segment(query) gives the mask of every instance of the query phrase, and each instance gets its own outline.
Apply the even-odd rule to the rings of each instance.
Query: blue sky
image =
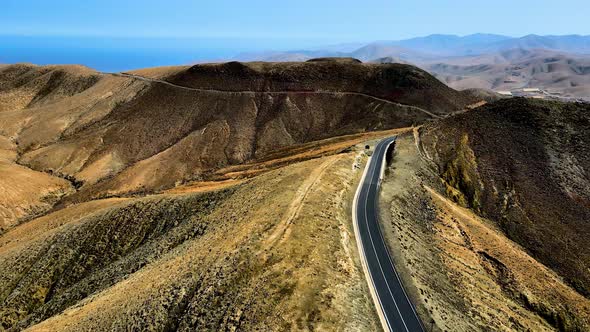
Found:
[[[223,37],[345,42],[352,41],[393,40],[436,33],[465,34],[481,32],[521,36],[531,33],[542,34],[590,34],[590,27],[587,16],[590,11],[590,0],[561,0],[557,1],[535,0],[497,0],[493,1],[443,0],[366,0],[362,1],[312,0],[285,1],[255,0],[246,1],[236,0],[197,1],[181,0],[103,0],[99,1],[61,0],[3,0],[0,6],[0,35],[75,35],[167,37]]]
[[[214,0],[210,1],[168,0],[163,1],[145,0],[0,0],[0,63],[30,62],[37,64],[83,64],[102,71],[120,71],[137,68],[232,59],[242,52],[277,51],[320,48],[329,45],[352,42],[356,45],[377,40],[396,40],[433,34],[453,34],[464,35],[481,32],[518,36],[529,34],[579,34],[590,35],[590,27],[586,17],[590,10],[590,0],[496,0],[492,1],[460,0],[297,0]]]

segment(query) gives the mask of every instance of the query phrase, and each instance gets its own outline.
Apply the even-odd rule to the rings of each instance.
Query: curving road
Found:
[[[380,141],[375,148],[372,156],[368,162],[354,199],[353,206],[353,219],[357,241],[361,258],[372,296],[385,331],[405,332],[424,331],[422,324],[412,304],[405,291],[401,281],[397,273],[381,232],[378,219],[377,200],[385,162],[385,156],[388,149],[395,141],[395,136]]]

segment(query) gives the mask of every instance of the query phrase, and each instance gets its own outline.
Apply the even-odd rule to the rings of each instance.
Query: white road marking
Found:
[[[405,328],[405,330],[409,332],[409,330],[402,315],[398,305],[393,295],[391,288],[383,270],[380,260],[377,254],[376,248],[369,228],[367,211],[369,192],[372,185],[370,182],[369,184],[366,195],[364,212],[365,216],[365,221],[373,250],[382,275],[388,289],[388,291],[394,304],[402,322]],[[377,167],[375,162],[375,165],[372,170],[369,179],[372,179],[375,173]],[[377,156],[381,155],[376,153]],[[391,326],[389,326],[389,327],[391,331]],[[379,297],[379,293],[377,292],[377,293]]]
[[[381,310],[380,316],[383,324],[383,317],[387,326],[382,326],[386,330],[392,331],[391,323],[385,312],[381,298],[376,288],[375,282],[368,266],[365,250],[358,225],[357,210],[357,206],[365,190],[365,195],[364,199],[365,205],[364,210],[365,222],[373,251],[392,300],[403,324],[405,330],[409,332],[407,325],[402,315],[399,307],[394,297],[390,284],[386,277],[380,260],[378,256],[373,238],[369,230],[368,215],[367,211],[368,209],[369,193],[372,186],[372,181],[377,169],[377,163],[373,158],[369,158],[369,160],[355,196],[353,206],[353,216],[355,224],[355,230],[357,233],[357,243],[362,256],[360,260],[365,264],[364,269],[370,280],[371,293],[375,303]],[[423,332],[424,328],[421,321],[418,317],[417,313],[404,288],[389,252],[385,247],[388,258],[397,280],[409,305],[419,324]],[[387,144],[378,143],[375,149],[374,156],[379,157],[383,150],[386,152],[389,147],[395,140]],[[377,230],[385,246],[386,243],[379,225],[377,225]],[[376,181],[375,185],[377,192],[380,186],[380,181]],[[364,189],[367,176],[369,174],[369,182]],[[386,163],[384,159],[379,172],[384,170],[383,164]],[[374,216],[378,221],[378,214]],[[373,161],[375,165],[370,165]]]

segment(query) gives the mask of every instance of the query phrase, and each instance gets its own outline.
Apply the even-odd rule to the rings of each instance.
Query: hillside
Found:
[[[590,154],[588,136],[590,109],[589,105],[536,101],[517,98],[502,100],[426,125],[402,137],[397,145],[397,153],[389,171],[392,175],[384,184],[381,204],[390,208],[381,211],[391,248],[400,261],[399,267],[424,318],[433,318],[439,328],[459,331],[488,330],[585,331],[590,327],[590,252],[586,240],[590,234],[589,220],[590,214]]]
[[[2,93],[0,96],[0,112],[12,109],[20,109],[32,104],[45,104],[58,99],[76,94],[81,92],[93,85],[99,80],[99,74],[90,69],[82,66],[54,66],[38,67],[31,71],[32,65],[24,64],[17,64],[0,67],[0,90]]]
[[[185,330],[315,330],[376,330],[378,323],[360,265],[353,236],[349,205],[366,159],[365,142],[407,130],[401,128],[423,123],[464,108],[478,99],[451,89],[416,67],[397,65],[364,65],[353,59],[316,59],[306,63],[250,64],[234,63],[144,69],[124,74],[103,74],[78,65],[41,67],[23,64],[0,68],[0,167],[6,176],[0,177],[0,186],[4,194],[0,202],[0,327],[7,330],[126,330],[130,329]]]
[[[521,49],[501,53],[494,57],[470,57],[457,59],[447,62],[421,65],[451,87],[458,89],[464,89],[474,87],[499,91],[528,87],[541,88],[560,93],[564,96],[577,97],[590,97],[590,59],[571,55],[539,50],[526,51]]]
[[[365,145],[356,148],[352,140],[340,148],[322,157],[273,170],[252,179],[224,186],[213,184],[204,190],[194,186],[180,187],[173,191],[142,197],[100,199],[67,207],[20,225],[0,237],[0,327],[18,332],[28,327],[33,331],[73,331],[180,330],[340,330],[344,329],[375,330],[379,325],[362,273],[354,240],[348,205],[361,172],[351,166]]]
[[[415,67],[397,64],[364,64],[357,61],[340,61],[336,57],[335,58],[313,59],[303,63],[243,63],[233,62],[224,64],[198,65],[165,79],[171,83],[201,89],[212,89],[226,91],[246,91],[271,93],[284,92],[301,93],[308,92],[325,92],[356,93],[388,100],[393,102],[420,107],[436,114],[443,114],[460,109],[473,102],[473,100],[456,91],[447,88],[438,82],[429,74]]]
[[[78,192],[66,198],[65,202],[77,202],[99,197],[162,190],[187,181],[220,178],[212,172],[225,167],[254,161],[277,149],[340,135],[409,126],[461,108],[474,99],[448,88],[424,72],[409,66],[381,66],[344,63],[329,60],[298,64],[245,64],[235,63],[143,70],[146,75],[154,75],[167,81],[150,80],[137,76],[100,74],[89,69],[77,67],[39,67],[27,65],[8,66],[0,72],[0,132],[16,164],[68,180]],[[5,223],[11,224],[27,217],[24,212],[7,212]],[[40,202],[28,204],[41,207],[44,194],[26,198]],[[342,71],[336,78],[329,78],[334,71]],[[8,204],[4,209],[11,211],[16,207]],[[427,105],[436,105],[432,110],[427,111]],[[376,96],[368,95],[367,91],[375,91]]]
[[[427,127],[422,139],[427,153],[433,157],[448,187],[447,193],[463,205],[497,222],[509,237],[524,247],[543,263],[556,270],[584,296],[590,296],[590,273],[586,267],[590,265],[590,249],[583,240],[590,235],[587,221],[590,217],[590,188],[587,184],[590,179],[590,107],[586,105],[534,102],[523,99],[497,102],[476,112],[455,117],[452,121],[443,121],[435,127]],[[437,150],[430,150],[435,145]]]
[[[459,93],[416,67],[398,64],[364,64],[353,58],[320,58],[301,63],[228,63],[141,69],[130,73],[103,74],[84,67],[16,65],[0,67],[0,170],[0,188],[5,194],[0,200],[0,329],[44,331],[117,330],[377,330],[379,323],[361,267],[350,216],[352,198],[367,160],[366,146],[391,135],[401,135],[383,186],[380,205],[385,234],[406,285],[424,322],[432,321],[440,330],[546,330],[585,331],[590,325],[590,255],[585,240],[590,234],[586,222],[590,216],[589,106],[504,98],[475,88]]]

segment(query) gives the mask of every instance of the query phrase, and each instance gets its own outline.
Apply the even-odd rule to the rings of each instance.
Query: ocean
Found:
[[[0,64],[24,63],[32,63],[40,65],[57,64],[81,64],[102,72],[118,72],[141,68],[172,65],[188,65],[201,62],[227,61],[242,53],[273,49],[288,48],[298,44],[282,40],[272,40],[225,38],[121,38],[99,37],[69,37],[17,36],[0,36]]]

